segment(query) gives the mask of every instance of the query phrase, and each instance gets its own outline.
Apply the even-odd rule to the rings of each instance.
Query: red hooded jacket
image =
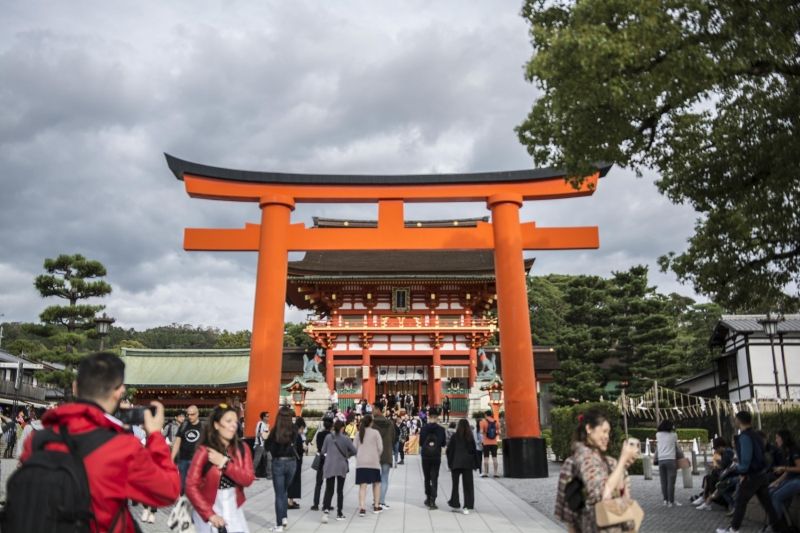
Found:
[[[219,468],[212,466],[203,476],[203,468],[208,460],[208,449],[204,446],[198,446],[192,460],[187,476],[185,490],[187,497],[203,520],[207,522],[214,513],[213,509],[222,472]],[[236,484],[237,507],[241,507],[246,500],[243,488],[251,485],[255,478],[251,454],[249,449],[246,445],[242,447],[243,455],[232,446],[228,452],[230,459],[225,468],[224,474]]]
[[[127,499],[151,506],[160,507],[173,503],[180,495],[180,479],[177,469],[170,456],[170,451],[162,435],[157,432],[148,436],[144,447],[134,435],[125,432],[119,421],[107,415],[98,405],[88,402],[77,402],[63,405],[46,413],[42,420],[43,425],[57,431],[65,424],[70,434],[79,434],[103,427],[120,433],[88,455],[84,461],[88,479],[97,533],[108,532],[112,522],[123,505],[125,511],[114,527],[114,532],[134,532],[134,526],[126,503]],[[31,456],[32,438],[25,440],[25,446],[19,461],[24,462]],[[55,443],[46,446],[50,449],[68,451],[63,444]]]

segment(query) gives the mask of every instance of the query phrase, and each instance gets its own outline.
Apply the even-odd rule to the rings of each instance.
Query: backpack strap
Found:
[[[54,443],[61,443],[66,445],[70,452],[83,459],[95,450],[110,440],[118,434],[112,430],[105,428],[98,428],[85,433],[74,435],[69,434],[65,426],[60,426],[58,433],[51,428],[47,428],[34,432],[32,436],[32,452],[43,450],[47,444]]]

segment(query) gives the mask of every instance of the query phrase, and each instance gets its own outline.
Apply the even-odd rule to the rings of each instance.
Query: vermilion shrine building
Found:
[[[447,395],[456,413],[467,413],[470,389],[475,385],[479,367],[478,352],[497,334],[497,320],[493,317],[497,297],[492,253],[483,251],[321,251],[307,253],[301,261],[289,262],[287,302],[315,314],[305,330],[324,351],[323,365],[328,390],[336,389],[343,406],[363,397],[371,401],[383,394],[394,392],[413,395],[416,405],[440,405]],[[376,221],[349,221],[314,218],[314,227],[377,227]],[[480,220],[407,221],[409,227],[475,226]],[[527,260],[526,273],[534,262]]]

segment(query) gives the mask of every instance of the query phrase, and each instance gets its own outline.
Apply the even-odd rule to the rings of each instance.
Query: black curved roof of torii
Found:
[[[180,181],[186,174],[224,180],[264,183],[320,185],[405,185],[475,183],[492,182],[513,182],[550,179],[566,175],[563,170],[550,167],[524,170],[469,173],[432,174],[355,174],[351,175],[339,174],[309,174],[251,171],[240,170],[209,166],[179,159],[169,154],[165,154],[169,168]],[[596,167],[600,172],[600,177],[604,177],[613,165],[606,163],[596,163]]]

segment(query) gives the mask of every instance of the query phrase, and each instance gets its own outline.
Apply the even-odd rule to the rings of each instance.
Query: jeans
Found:
[[[323,510],[331,509],[332,499],[334,488],[334,482],[335,482],[337,494],[337,516],[342,515],[343,501],[343,494],[345,477],[339,476],[334,476],[336,477],[327,478],[326,481],[325,493],[323,503]]]
[[[424,478],[425,494],[430,503],[434,503],[437,497],[438,481],[441,460],[434,460],[423,458],[422,459],[422,466]]]
[[[661,485],[661,491],[664,500],[670,503],[674,503],[675,484],[677,473],[677,467],[676,460],[671,459],[669,460],[663,460],[659,461],[659,474]]]
[[[260,446],[256,446],[254,449],[253,460],[254,472],[257,473],[260,465],[261,461],[265,459],[266,455],[264,445]]]
[[[386,504],[386,494],[388,487],[390,470],[392,466],[391,464],[385,464],[381,463],[381,477],[380,500],[379,504]]]
[[[735,530],[739,530],[744,518],[748,502],[754,495],[756,496],[769,517],[769,522],[773,529],[777,531],[781,530],[779,524],[780,520],[770,501],[768,486],[768,476],[764,473],[761,474],[751,474],[741,478],[736,496],[733,518],[730,526]]]
[[[398,457],[400,452],[400,445],[399,441],[393,443],[393,458],[395,465],[398,461]]]
[[[316,507],[319,505],[320,495],[323,482],[323,468],[325,457],[321,455],[321,459],[319,467],[316,472],[315,488],[314,491],[313,506]]]
[[[177,465],[180,477],[181,487],[181,494],[185,494],[185,487],[186,479],[191,462],[191,460],[178,460]]]
[[[474,509],[474,494],[473,473],[472,469],[454,469],[451,471],[452,483],[452,490],[449,505],[455,508],[460,507],[459,498],[459,477],[463,477],[464,508],[469,509]]]
[[[786,502],[791,500],[794,495],[800,493],[800,478],[793,478],[785,480],[781,485],[773,489],[769,489],[772,506],[778,516],[783,516],[784,508]]]
[[[284,518],[287,518],[288,508],[288,486],[290,485],[296,469],[296,461],[294,457],[289,458],[274,458],[272,462],[272,479],[275,497],[276,525],[281,525]]]

